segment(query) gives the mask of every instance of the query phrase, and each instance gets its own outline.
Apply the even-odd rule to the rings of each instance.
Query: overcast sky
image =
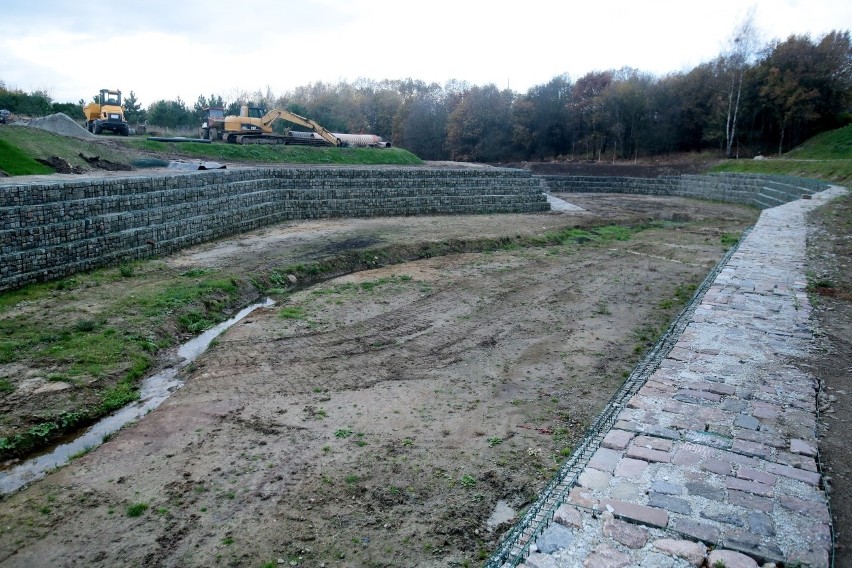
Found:
[[[133,90],[144,107],[158,100],[180,97],[191,106],[200,94],[235,98],[237,94],[271,90],[274,96],[308,83],[411,78],[443,84],[452,79],[482,85],[490,83],[522,92],[566,72],[573,81],[587,72],[628,66],[660,75],[691,68],[716,56],[751,5],[764,41],[796,34],[818,35],[852,27],[852,2],[846,0],[599,0],[592,1],[412,0],[159,0],[103,2],[72,2],[65,0],[0,0],[0,78],[8,88],[47,91],[56,102],[87,100],[101,88],[121,88],[126,94]]]

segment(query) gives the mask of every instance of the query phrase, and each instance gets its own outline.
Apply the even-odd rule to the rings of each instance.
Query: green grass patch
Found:
[[[711,168],[709,172],[725,172],[788,175],[823,180],[842,185],[847,185],[852,182],[852,159],[822,160],[776,159],[756,160],[735,160],[723,162]]]
[[[149,507],[149,505],[145,503],[136,503],[128,506],[126,511],[127,517],[138,517],[142,515]]]
[[[205,271],[180,274],[166,270],[158,261],[133,263],[133,279],[130,285],[119,268],[100,269],[48,284],[36,284],[0,294],[0,364],[20,362],[34,369],[44,369],[47,380],[69,382],[72,387],[61,414],[27,418],[28,425],[5,431],[0,446],[0,458],[19,456],[43,447],[58,436],[90,423],[138,399],[138,383],[148,371],[157,350],[173,346],[188,333],[195,334],[225,319],[239,307],[246,283]],[[96,311],[75,309],[75,303],[88,304],[88,297],[93,298]],[[27,308],[30,303],[52,306],[48,312]]]
[[[764,160],[731,160],[725,161],[711,168],[710,172],[732,172],[789,175],[824,180],[842,185],[852,184],[852,124],[842,128],[821,133],[811,138],[781,157],[769,157]]]
[[[730,233],[724,233],[721,237],[721,244],[726,250],[736,245],[739,241],[739,235]]]
[[[62,433],[89,423],[92,419],[87,411],[76,411],[74,412],[64,412],[52,418],[47,418],[32,426],[22,433],[0,438],[0,459],[6,459],[11,457],[23,455],[43,447],[58,435]]]
[[[279,317],[285,319],[302,320],[307,318],[304,313],[304,309],[302,306],[294,305],[285,306],[279,310]]]
[[[102,159],[118,163],[130,164],[132,156],[140,152],[122,147],[120,138],[110,136],[110,141],[119,141],[119,144],[103,144],[99,139],[86,140],[57,134],[41,129],[22,126],[7,126],[0,128],[0,168],[13,175],[21,175],[53,173],[52,169],[35,162],[35,158],[48,159],[56,155],[70,164],[87,170],[92,168],[80,157],[81,153],[88,156],[98,156]],[[3,165],[7,152],[3,142],[16,148],[25,156],[47,170],[37,171],[25,171],[14,173]]]
[[[24,175],[31,175],[50,174],[55,173],[53,169],[37,161],[28,153],[4,140],[0,139],[0,169],[13,176]]]
[[[53,170],[37,162],[35,158],[48,159],[55,155],[75,166],[88,170],[92,168],[78,155],[96,156],[116,163],[161,166],[176,158],[268,163],[351,165],[422,165],[422,161],[413,154],[401,148],[343,148],[279,145],[243,145],[219,143],[210,144],[190,143],[169,143],[147,140],[144,136],[109,137],[111,144],[103,144],[100,139],[87,140],[64,136],[36,128],[9,126],[0,128],[0,168],[12,175],[51,174]]]
[[[424,163],[412,153],[399,148],[367,148],[351,147],[339,148],[296,145],[262,145],[250,144],[246,145],[219,143],[208,144],[198,143],[174,143],[137,139],[126,140],[130,146],[139,150],[173,156],[177,154],[189,157],[215,160],[248,162],[343,165],[350,164],[364,164],[419,165]]]
[[[800,159],[815,159],[826,160],[831,159],[848,160],[852,159],[852,124],[845,127],[821,133],[811,138],[796,148],[787,153],[785,157]]]

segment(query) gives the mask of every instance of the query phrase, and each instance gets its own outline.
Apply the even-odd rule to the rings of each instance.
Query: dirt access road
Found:
[[[6,500],[0,506],[0,563],[4,566],[476,566],[491,553],[510,519],[534,498],[647,347],[724,252],[724,235],[737,234],[756,220],[755,209],[675,198],[574,195],[569,198],[586,213],[351,220],[292,223],[197,247],[165,260],[183,266],[244,268],[277,263],[295,254],[321,256],[323,250],[409,240],[439,240],[455,236],[531,234],[607,220],[614,224],[658,221],[643,230],[612,229],[609,238],[578,238],[557,246],[508,248],[496,252],[456,254],[362,272],[312,286],[248,317],[221,337],[186,373],[186,385],[156,410],[103,445]]]

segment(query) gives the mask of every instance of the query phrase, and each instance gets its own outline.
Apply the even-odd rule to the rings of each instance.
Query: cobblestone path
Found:
[[[836,188],[765,211],[713,282],[676,343],[638,392],[629,399],[571,487],[544,532],[535,541],[523,567],[536,568],[651,566],[754,566],[775,562],[823,567],[830,565],[831,519],[817,460],[817,380],[794,365],[813,345],[804,267],[806,248],[806,213],[845,191]]]

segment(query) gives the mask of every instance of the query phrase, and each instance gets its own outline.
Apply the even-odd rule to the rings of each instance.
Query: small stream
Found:
[[[247,306],[230,319],[211,328],[179,347],[178,351],[179,363],[143,380],[140,389],[140,399],[103,418],[70,442],[59,444],[46,452],[22,463],[7,471],[0,472],[0,495],[12,493],[27,484],[44,477],[48,472],[69,462],[72,457],[102,444],[105,437],[116,432],[128,423],[139,419],[158,406],[184,384],[178,374],[179,370],[193,361],[208,348],[213,339],[244,318],[256,309],[273,305],[274,301],[268,298],[263,302]]]

